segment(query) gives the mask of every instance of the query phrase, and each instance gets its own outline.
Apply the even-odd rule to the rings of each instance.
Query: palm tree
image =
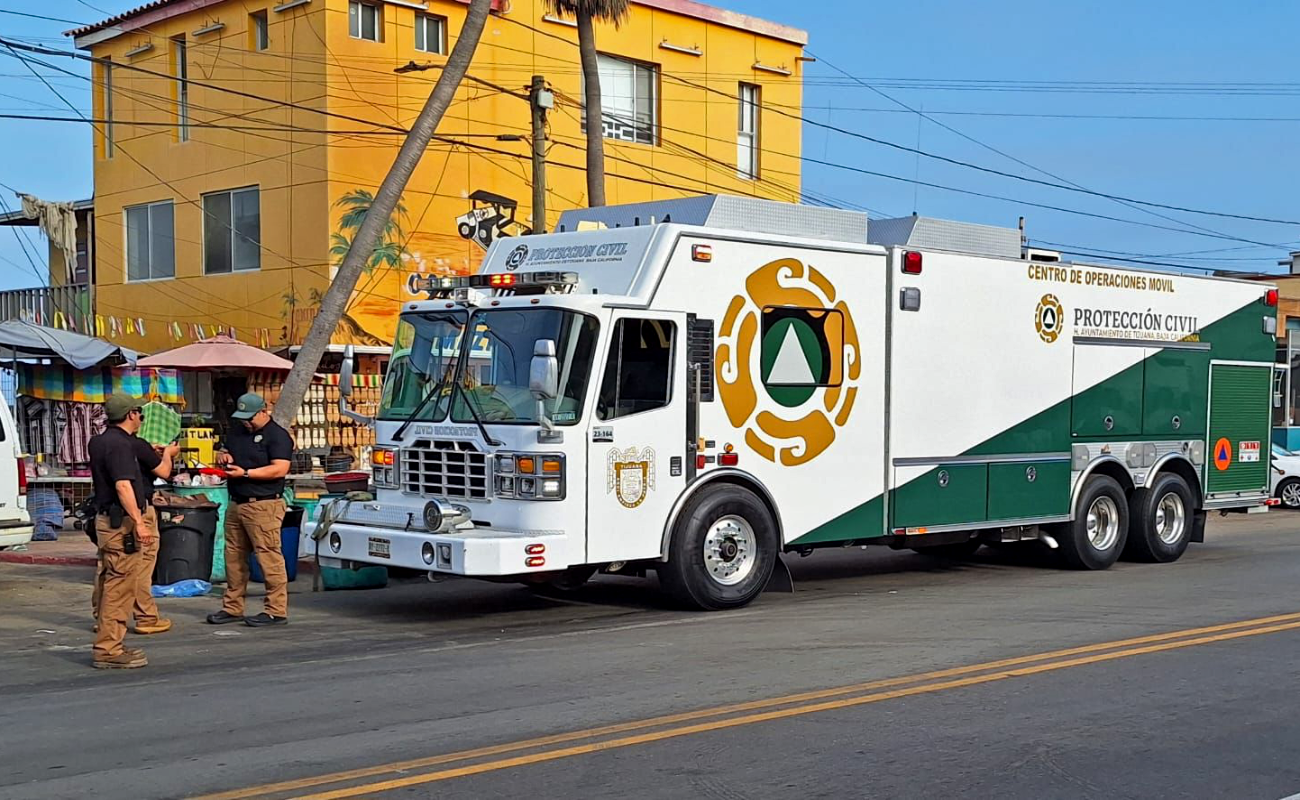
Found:
[[[482,35],[493,0],[469,0],[466,17],[454,47],[436,83],[349,243],[347,251],[319,305],[318,310],[292,369],[286,379],[274,411],[275,420],[286,427],[292,423],[332,336],[342,317],[358,279],[371,261],[400,203],[401,195],[466,74]]]
[[[338,267],[350,250],[354,238],[374,202],[374,196],[368,191],[361,188],[344,193],[333,205],[346,209],[340,217],[337,231],[330,234],[331,245],[329,252]],[[381,265],[396,269],[400,266],[404,238],[401,220],[406,219],[408,215],[404,203],[399,199],[392,214],[386,222],[381,233],[381,241],[364,264],[363,272],[368,274]]]
[[[630,0],[545,0],[551,10],[557,14],[574,16],[577,23],[580,58],[585,90],[587,180],[589,207],[605,206],[603,108],[594,27],[594,22],[598,20],[618,26],[629,14]]]

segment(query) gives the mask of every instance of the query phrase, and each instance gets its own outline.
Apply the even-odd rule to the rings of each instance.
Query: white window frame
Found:
[[[415,50],[422,52],[440,55],[447,55],[448,27],[448,21],[446,17],[434,14],[415,12]],[[438,36],[433,48],[428,47],[428,28],[431,22],[436,24]]]
[[[619,69],[631,69],[632,95],[630,99],[613,94],[603,78],[601,84],[603,114],[602,127],[604,138],[613,140],[654,146],[659,143],[659,94],[660,66],[655,64],[599,53],[597,57],[603,73]],[[648,95],[643,97],[637,92],[643,81],[642,73],[648,73]],[[629,117],[624,113],[619,113],[619,106],[631,106],[633,116]],[[638,107],[645,106],[648,121],[640,118]],[[584,102],[583,127],[585,131],[586,115]],[[611,105],[616,109],[612,114]]]
[[[263,10],[251,13],[250,17],[252,28],[252,43],[254,51],[259,52],[268,50],[270,46],[269,27],[269,15],[264,8]]]
[[[227,275],[260,270],[261,243],[260,245],[261,225],[260,188],[256,185],[205,193],[200,197],[203,220],[202,251],[202,266],[204,275]],[[255,264],[242,266],[235,266],[235,244],[240,235],[235,228],[235,195],[254,193],[257,197],[258,238],[244,236],[257,246]],[[207,199],[225,194],[228,198],[228,206],[230,217],[225,223],[229,232],[228,251],[230,261],[228,270],[209,270],[207,246],[207,235],[210,225],[214,222],[212,214],[207,209]]]
[[[124,272],[123,276],[126,283],[139,283],[175,279],[175,208],[172,199],[123,207],[122,211],[123,233]],[[152,251],[153,238],[153,216],[152,209],[164,206],[171,207],[172,229],[169,237],[172,244],[171,265],[171,275],[154,275],[154,255]],[[147,257],[149,276],[141,278],[131,278],[130,273],[131,249],[129,217],[130,212],[144,209],[149,227],[145,240],[150,249]]]
[[[739,86],[738,97],[737,170],[738,177],[745,180],[758,180],[760,172],[760,132],[761,102],[761,86],[754,84],[741,82]]]
[[[349,33],[352,38],[378,43],[382,41],[382,31],[383,23],[381,5],[377,3],[363,2],[363,0],[349,0]],[[365,35],[365,28],[363,16],[367,13],[373,15],[373,38]]]
[[[184,35],[172,39],[175,76],[177,83],[176,89],[177,93],[177,133],[178,141],[183,142],[190,141],[190,121],[188,67],[188,45]]]

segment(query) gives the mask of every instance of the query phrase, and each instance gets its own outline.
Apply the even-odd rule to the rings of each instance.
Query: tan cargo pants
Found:
[[[151,625],[157,623],[159,618],[157,606],[151,593],[152,577],[156,564],[160,543],[158,531],[156,510],[151,505],[142,514],[145,525],[154,535],[148,540],[137,539],[137,545],[139,550],[138,573],[135,583],[135,595],[133,601],[132,615],[137,624]],[[104,587],[105,567],[101,549],[92,598],[92,611],[97,620]],[[102,515],[96,519],[96,535],[98,540],[100,519],[106,519]],[[126,520],[124,525],[130,522]]]
[[[99,514],[96,519],[96,536],[98,541],[100,566],[98,571],[96,613],[99,628],[93,646],[94,658],[101,659],[122,654],[128,618],[135,608],[139,597],[139,585],[144,581],[146,594],[157,550],[156,523],[152,545],[153,554],[146,572],[145,542],[140,540],[137,531],[137,551],[127,554],[124,549],[124,536],[135,529],[135,523],[129,518],[123,520],[122,525],[116,528],[110,527],[108,514]],[[149,602],[155,621],[157,617],[157,609],[150,597]],[[146,515],[146,525],[152,524]]]
[[[249,579],[248,553],[255,553],[265,581],[266,594],[264,606],[266,614],[277,617],[287,617],[288,588],[287,571],[281,548],[281,528],[287,506],[282,498],[241,503],[232,503],[228,506],[225,521],[225,562],[227,582],[222,605],[224,611],[235,616],[244,616],[245,596]]]

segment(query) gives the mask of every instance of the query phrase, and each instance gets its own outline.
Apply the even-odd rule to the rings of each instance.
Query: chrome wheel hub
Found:
[[[1113,499],[1107,496],[1103,496],[1095,499],[1088,508],[1086,518],[1086,525],[1089,542],[1097,551],[1106,551],[1114,547],[1118,540],[1120,520],[1118,507]]]
[[[1171,492],[1164,495],[1157,504],[1155,515],[1155,532],[1160,541],[1168,545],[1174,545],[1182,538],[1186,524],[1186,511],[1184,503],[1178,494]]]
[[[704,564],[711,578],[717,583],[728,586],[737,584],[745,580],[755,568],[757,542],[752,526],[744,519],[734,516],[726,516],[714,523],[704,538],[703,549]]]

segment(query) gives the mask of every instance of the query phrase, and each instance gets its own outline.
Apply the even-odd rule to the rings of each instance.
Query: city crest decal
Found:
[[[656,473],[655,452],[650,446],[639,449],[634,446],[622,451],[614,447],[610,450],[607,457],[607,493],[615,493],[621,505],[629,509],[638,507],[645,499],[649,491],[655,490]]]

